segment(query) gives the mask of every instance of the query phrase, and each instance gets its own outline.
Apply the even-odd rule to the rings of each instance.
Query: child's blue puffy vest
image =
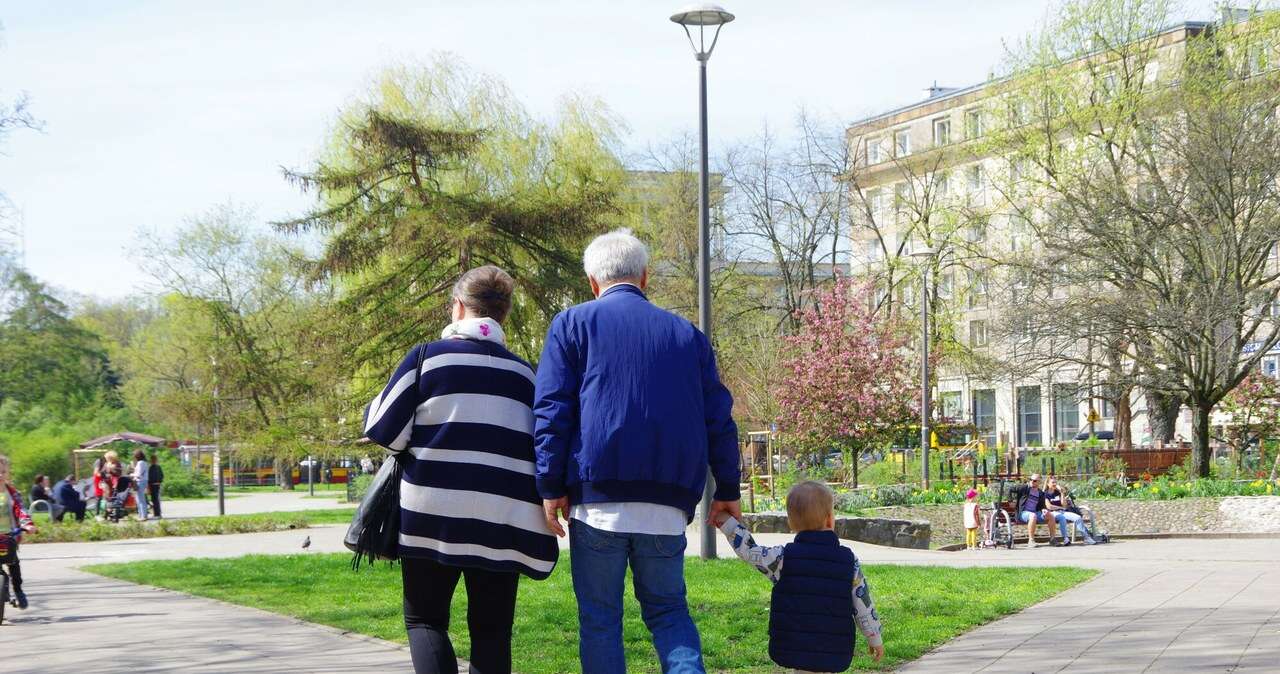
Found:
[[[786,545],[780,577],[772,592],[769,628],[769,655],[781,667],[822,672],[844,672],[850,665],[854,654],[855,636],[853,597],[854,554],[841,545],[833,531],[805,531],[797,534],[793,542]]]

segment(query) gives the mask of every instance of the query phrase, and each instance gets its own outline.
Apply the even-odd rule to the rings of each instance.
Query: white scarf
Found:
[[[452,323],[441,332],[441,339],[471,339],[481,341],[491,341],[505,346],[505,335],[499,323],[491,318],[486,317],[482,318],[468,318]]]

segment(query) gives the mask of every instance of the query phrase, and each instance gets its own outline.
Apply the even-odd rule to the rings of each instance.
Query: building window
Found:
[[[981,137],[984,133],[982,112],[978,109],[971,109],[966,111],[964,117],[966,138],[971,140]]]
[[[969,304],[970,308],[977,308],[986,306],[987,302],[987,282],[985,272],[980,270],[970,270],[969,275],[970,287]],[[985,342],[985,321],[983,324],[984,344]]]
[[[1025,167],[1023,158],[1014,157],[1009,160],[1009,173],[1010,181],[1015,184],[1022,181],[1025,175]]]
[[[885,197],[883,189],[878,188],[867,190],[866,195],[867,205],[873,216],[884,212],[884,199]]]
[[[894,210],[900,221],[905,219],[905,216],[908,211],[909,201],[909,185],[905,182],[894,185]]]
[[[995,399],[995,391],[991,389],[973,390],[972,395],[972,403],[974,423],[981,440],[990,448],[994,448],[996,444],[996,425],[997,421]]]
[[[1077,399],[1078,387],[1074,384],[1054,384],[1054,410],[1057,441],[1072,441],[1079,430],[1079,404]]]
[[[1010,115],[1014,126],[1020,126],[1029,123],[1031,118],[1031,105],[1029,101],[1023,100],[1016,100],[1011,102],[1010,109]]]
[[[869,262],[877,261],[880,259],[882,250],[879,240],[880,239],[875,238],[864,241],[865,259]]]
[[[1017,414],[1019,423],[1018,434],[1018,445],[1024,447],[1039,446],[1042,440],[1041,427],[1041,394],[1039,386],[1025,386],[1017,388]]]
[[[1280,357],[1276,356],[1264,356],[1261,362],[1262,364],[1262,372],[1267,376],[1274,378],[1280,377],[1280,372],[1278,372],[1278,365],[1280,365]]]
[[[942,146],[950,143],[951,129],[951,121],[947,118],[941,118],[933,120],[933,142],[935,146]]]
[[[975,246],[986,242],[986,222],[979,220],[971,224],[967,229],[966,239]]]
[[[911,151],[910,136],[908,130],[904,129],[893,133],[895,156],[900,157],[904,157],[910,155]]]
[[[971,348],[977,348],[986,346],[988,342],[987,325],[986,320],[982,319],[969,320],[969,343]]]
[[[874,139],[868,139],[866,142],[866,164],[873,165],[879,163],[884,159],[882,155],[882,140],[878,138]]]
[[[938,294],[940,298],[949,299],[952,297],[954,290],[954,272],[949,270],[940,275],[938,283]]]
[[[935,174],[935,186],[937,197],[945,197],[950,195],[950,174],[945,172]]]
[[[983,173],[981,164],[974,164],[966,169],[966,181],[969,194],[977,194],[982,191],[983,183]]]
[[[1100,413],[1100,417],[1103,419],[1113,419],[1115,416],[1115,405],[1112,400],[1105,398],[1099,399],[1101,408]]]
[[[1270,65],[1270,60],[1266,44],[1252,45],[1248,50],[1246,57],[1247,61],[1245,71],[1247,76],[1256,76],[1268,70]]]
[[[1103,100],[1110,100],[1114,98],[1118,90],[1118,75],[1114,72],[1108,72],[1102,77],[1101,86],[1101,93]]]
[[[1143,80],[1145,84],[1154,84],[1158,78],[1159,68],[1159,61],[1153,60],[1144,65],[1144,71]]]
[[[953,420],[959,420],[963,414],[962,401],[962,395],[960,391],[948,391],[940,393],[940,400],[941,414],[944,419]]]

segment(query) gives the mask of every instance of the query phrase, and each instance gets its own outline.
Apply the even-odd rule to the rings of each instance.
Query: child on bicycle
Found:
[[[21,532],[35,532],[35,528],[29,515],[23,510],[19,493],[10,483],[10,462],[6,455],[0,453],[0,546],[7,549],[0,557],[0,563],[7,564],[18,609],[25,609],[28,605],[27,599],[22,587],[21,569],[17,555],[18,544],[17,535]]]
[[[806,481],[797,484],[789,491],[786,502],[789,526],[796,535],[790,544],[768,547],[757,545],[748,530],[727,513],[717,513],[715,524],[727,538],[740,558],[754,566],[774,582],[769,617],[769,655],[775,663],[798,672],[841,672],[847,670],[854,655],[854,625],[868,641],[869,651],[877,662],[884,654],[880,622],[871,597],[870,590],[856,556],[840,543],[834,532],[834,493],[823,483]]]
[[[966,499],[963,505],[963,523],[966,533],[966,549],[975,549],[979,548],[979,532],[983,522],[983,517],[977,499],[978,494],[976,490],[971,489],[966,492]]]

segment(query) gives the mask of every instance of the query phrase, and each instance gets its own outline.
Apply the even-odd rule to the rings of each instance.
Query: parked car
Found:
[[[1100,430],[1093,433],[1093,434],[1098,440],[1109,441],[1115,441],[1114,432],[1107,430]],[[1074,440],[1079,441],[1088,440],[1090,435],[1089,430],[1083,430],[1075,436]]]

